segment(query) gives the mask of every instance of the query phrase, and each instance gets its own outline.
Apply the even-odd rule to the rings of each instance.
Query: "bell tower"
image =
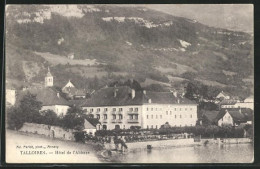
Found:
[[[48,72],[45,78],[45,87],[52,87],[53,85],[53,77],[51,73],[50,74],[50,70],[48,66]]]

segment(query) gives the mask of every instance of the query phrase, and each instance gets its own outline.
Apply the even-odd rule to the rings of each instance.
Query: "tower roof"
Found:
[[[46,76],[47,77],[53,77],[51,73],[50,74],[50,70],[48,66],[48,72]]]

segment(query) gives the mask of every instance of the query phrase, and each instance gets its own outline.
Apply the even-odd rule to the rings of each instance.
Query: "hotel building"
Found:
[[[194,102],[183,97],[178,97],[176,92],[156,92],[140,91],[136,91],[126,86],[122,86],[120,87],[109,87],[103,88],[93,94],[90,99],[86,100],[82,105],[83,110],[88,114],[92,114],[94,118],[98,118],[100,120],[103,129],[116,129],[114,128],[128,129],[132,126],[139,126],[144,129],[145,128],[159,128],[167,122],[172,126],[176,126],[180,127],[187,126],[195,126],[197,119],[197,104]]]

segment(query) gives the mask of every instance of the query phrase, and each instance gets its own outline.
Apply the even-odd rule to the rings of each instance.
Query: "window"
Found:
[[[192,110],[192,108],[189,109]]]
[[[138,120],[138,115],[135,115],[135,119]]]
[[[113,119],[116,119],[116,115],[113,115]]]
[[[135,112],[138,112],[138,108],[135,108]]]
[[[153,129],[153,125],[151,125],[152,130]]]
[[[175,120],[177,117],[177,115],[175,115]]]
[[[147,119],[149,119],[149,115],[147,115]]]
[[[172,115],[172,112],[170,110],[170,115]]]
[[[180,118],[182,118],[182,115],[180,115]]]
[[[191,113],[190,118],[192,118],[192,114]]]
[[[93,112],[93,108],[89,110],[91,111],[89,112]]]
[[[166,111],[166,115],[168,115],[168,111]]]
[[[122,112],[122,108],[119,108],[119,112]]]
[[[151,119],[153,119],[153,115],[151,115]]]
[[[182,110],[180,107],[180,112]]]
[[[178,109],[175,108],[174,110],[176,111]]]
[[[187,111],[187,108],[185,108],[185,111]]]
[[[104,119],[107,119],[107,114],[104,114]]]
[[[156,124],[156,128],[157,130],[157,126]]]
[[[147,129],[149,129],[149,125],[147,125]]]
[[[147,112],[149,109],[150,108],[147,108]]]
[[[133,110],[133,108],[129,108],[129,111],[132,112]]]
[[[98,107],[97,112],[100,112],[100,108],[99,109]]]
[[[123,119],[123,115],[121,114],[119,114],[119,119]]]
[[[113,108],[113,111],[116,111],[116,108]]]
[[[151,108],[151,111],[153,111],[153,108]]]
[[[157,111],[157,108],[154,109]]]
[[[158,118],[157,114],[156,116],[156,120]]]
[[[162,119],[162,115],[160,115],[161,120]]]
[[[107,112],[109,110],[106,108],[104,108],[104,111]]]
[[[97,119],[100,119],[100,114],[97,114]]]

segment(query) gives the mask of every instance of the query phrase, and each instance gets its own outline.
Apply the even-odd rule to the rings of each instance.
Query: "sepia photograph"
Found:
[[[5,133],[5,158],[7,164],[21,163],[25,164],[38,163],[46,164],[85,163],[133,164],[174,163],[254,163],[254,4],[248,4],[51,4],[10,4],[5,6]]]

